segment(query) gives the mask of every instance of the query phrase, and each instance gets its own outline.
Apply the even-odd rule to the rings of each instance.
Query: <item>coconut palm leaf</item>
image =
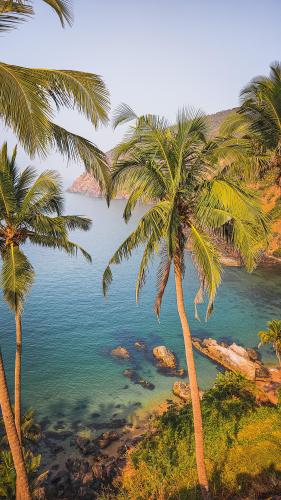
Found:
[[[0,32],[8,31],[17,27],[17,25],[26,20],[34,13],[32,6],[26,3],[16,1],[8,0],[0,0]]]
[[[22,22],[27,20],[30,16],[34,15],[33,1],[29,0],[0,0],[0,31],[8,31],[17,27],[18,24]],[[47,4],[55,11],[59,18],[63,28],[67,24],[71,25],[72,21],[72,13],[70,7],[70,2],[67,0],[42,0]]]

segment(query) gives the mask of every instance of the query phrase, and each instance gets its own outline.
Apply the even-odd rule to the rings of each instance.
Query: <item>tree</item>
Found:
[[[184,304],[183,280],[186,248],[190,248],[200,281],[200,287],[195,298],[195,306],[202,302],[205,292],[209,297],[206,315],[206,320],[212,311],[217,288],[221,280],[221,269],[219,252],[214,239],[223,236],[240,254],[248,270],[253,270],[260,249],[261,241],[265,238],[266,226],[263,214],[253,194],[240,183],[234,182],[223,173],[221,163],[233,162],[234,148],[225,148],[222,141],[207,141],[206,136],[207,131],[205,118],[200,112],[190,113],[185,109],[179,112],[175,126],[170,126],[165,119],[150,115],[138,118],[128,106],[122,104],[115,117],[114,125],[134,119],[135,123],[124,141],[116,148],[113,167],[113,193],[122,186],[130,195],[124,211],[124,219],[128,221],[138,201],[151,204],[135,229],[121,245],[110,260],[103,277],[103,288],[105,295],[112,278],[111,265],[130,257],[134,249],[142,245],[143,252],[136,284],[136,300],[145,281],[150,261],[156,253],[161,255],[157,278],[158,291],[155,302],[155,311],[159,317],[162,300],[172,267],[174,271],[177,305],[183,333],[191,394],[194,424],[196,458],[199,483],[204,498],[208,498],[209,490],[204,455],[203,433],[200,400],[194,361],[191,335]]]
[[[276,178],[279,183],[281,172],[281,65],[278,61],[270,65],[270,72],[269,76],[259,76],[252,79],[250,83],[243,88],[240,94],[241,100],[241,104],[237,111],[226,118],[225,122],[222,127],[222,132],[227,135],[231,135],[247,143],[249,151],[249,172],[253,174],[251,180],[257,181],[257,176],[263,177],[269,169],[276,172]]]
[[[18,487],[21,493],[21,500],[31,500],[31,497],[28,480],[23,453],[16,428],[8,391],[1,350],[0,352],[0,405],[8,441],[12,455],[17,477]]]
[[[62,108],[75,109],[81,113],[97,128],[99,124],[107,122],[109,106],[109,93],[100,75],[73,70],[32,68],[27,68],[0,62],[0,120],[11,129],[27,153],[32,157],[36,154],[46,156],[50,149],[55,149],[69,160],[82,161],[87,171],[91,173],[99,182],[101,187],[106,190],[108,186],[109,178],[107,163],[104,153],[90,141],[61,127],[54,122],[54,114]],[[0,31],[6,31],[21,21],[34,14],[32,1],[20,1],[0,0]],[[44,0],[58,15],[63,26],[71,21],[71,14],[68,0]]]
[[[273,347],[280,366],[281,368],[281,320],[272,320],[267,323],[268,329],[263,331],[258,332],[258,335],[260,339],[260,345],[271,344]]]
[[[16,165],[16,147],[10,159],[7,152],[7,144],[5,143],[0,152],[0,250],[2,261],[1,282],[4,298],[15,315],[16,331],[15,386],[15,423],[20,444],[21,442],[21,371],[22,329],[21,318],[25,298],[34,280],[34,269],[22,250],[22,246],[27,242],[33,244],[62,250],[72,255],[76,254],[79,249],[90,262],[92,258],[85,250],[69,240],[68,231],[78,228],[84,230],[88,230],[91,222],[88,218],[69,215],[62,215],[63,205],[62,187],[56,172],[46,171],[37,177],[34,169],[28,167],[20,173]]]

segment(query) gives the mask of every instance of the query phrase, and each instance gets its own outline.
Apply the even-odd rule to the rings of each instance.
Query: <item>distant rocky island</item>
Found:
[[[71,193],[77,193],[84,194],[91,197],[98,198],[104,197],[96,180],[95,180],[91,174],[87,173],[84,173],[77,177],[67,191]],[[226,116],[235,110],[235,109],[224,110],[207,116],[207,119],[210,131],[210,135],[215,135]],[[124,191],[119,191],[115,197],[117,199],[127,199],[129,194]],[[110,162],[111,154],[111,150],[107,154]]]

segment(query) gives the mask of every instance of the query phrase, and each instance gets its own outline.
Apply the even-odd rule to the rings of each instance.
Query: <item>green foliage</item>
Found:
[[[138,273],[136,285],[136,300],[146,280],[150,261],[158,252],[162,255],[157,277],[158,292],[156,297],[155,310],[159,317],[162,299],[169,276],[172,262],[184,274],[185,249],[190,248],[200,281],[200,288],[195,298],[195,305],[202,302],[204,294],[208,297],[206,320],[212,311],[216,292],[221,280],[221,269],[217,240],[223,239],[240,254],[248,271],[253,269],[262,248],[266,245],[267,229],[267,221],[259,205],[256,195],[239,181],[231,178],[227,173],[227,167],[244,157],[245,153],[242,147],[236,147],[235,143],[221,138],[208,141],[206,117],[199,111],[194,112],[184,109],[178,113],[176,125],[172,126],[163,118],[152,115],[137,117],[129,107],[122,104],[114,115],[114,127],[133,119],[135,123],[130,129],[124,140],[114,151],[113,166],[112,196],[121,188],[130,193],[124,212],[125,221],[129,220],[137,202],[149,204],[149,208],[140,221],[136,229],[121,245],[110,260],[104,274],[103,287],[105,294],[112,279],[111,266],[129,258],[137,247],[142,246],[143,254]]]
[[[108,121],[109,101],[109,93],[103,81],[99,75],[74,70],[33,68],[12,65],[5,62],[0,62],[0,116],[3,124],[11,128],[21,144],[30,156],[37,154],[44,156],[51,150],[55,149],[69,160],[82,161],[86,170],[95,177],[104,191],[109,190],[109,171],[105,154],[90,141],[61,127],[53,122],[56,113],[63,108],[76,109],[88,119],[95,128]],[[6,31],[34,14],[33,7],[33,1],[9,0],[0,0],[0,31]],[[72,17],[68,0],[42,0],[55,11],[61,21],[62,27],[66,23],[70,24]]]
[[[28,167],[20,173],[16,165],[16,148],[10,159],[5,143],[0,151],[0,251],[3,263],[1,274],[1,281],[4,297],[11,309],[20,311],[23,307],[25,298],[33,282],[34,276],[34,269],[20,247],[28,241],[32,244],[60,249],[71,255],[75,255],[79,250],[87,260],[91,260],[90,255],[82,248],[69,240],[69,231],[76,229],[86,230],[90,228],[91,222],[88,218],[79,216],[63,215],[63,200],[61,182],[56,172],[46,171],[37,177],[33,168]]]
[[[279,248],[273,251],[273,256],[280,258],[281,256],[281,247],[279,247]],[[278,234],[279,236],[279,233]]]
[[[213,498],[221,500],[244,496],[259,498],[260,493],[277,494],[281,485],[280,441],[281,437],[281,414],[278,408],[256,406],[254,395],[255,391],[252,384],[238,374],[226,373],[217,377],[214,387],[205,393],[202,402],[202,409],[204,425],[206,461],[211,490]],[[120,482],[116,484],[120,491],[111,498],[126,499],[155,500],[160,498],[190,500],[201,498],[197,484],[192,415],[191,405],[188,404],[180,408],[173,406],[162,416],[157,419],[155,432],[147,436],[130,455],[129,464],[125,470]]]
[[[206,407],[213,411],[217,412],[218,416],[229,419],[231,417],[240,417],[256,407],[256,399],[255,395],[256,391],[254,384],[243,377],[241,374],[232,372],[226,372],[226,373],[218,375],[212,388],[204,393],[204,402],[206,403]]]
[[[272,345],[274,349],[280,365],[281,367],[281,320],[272,320],[267,323],[268,327],[268,329],[267,330],[258,332],[258,335],[260,339],[260,344],[270,344]]]
[[[12,456],[10,451],[0,451],[0,497],[13,500],[15,498],[16,484],[16,475],[14,467],[13,462]],[[24,458],[29,481],[31,485],[36,479],[41,460],[41,455],[35,455],[29,450],[24,450]]]

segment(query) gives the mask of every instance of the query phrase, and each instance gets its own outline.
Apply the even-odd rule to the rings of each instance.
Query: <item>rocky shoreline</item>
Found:
[[[182,380],[177,380],[171,387],[171,393],[167,395],[167,399],[151,408],[141,416],[136,414],[135,422],[133,423],[124,418],[112,418],[107,422],[98,422],[99,414],[93,414],[93,424],[87,432],[83,431],[72,432],[64,429],[62,420],[61,427],[54,431],[47,431],[43,432],[41,441],[33,448],[35,452],[40,450],[44,458],[41,465],[41,471],[49,470],[43,480],[38,492],[37,498],[61,498],[66,500],[83,499],[93,499],[98,497],[105,488],[112,488],[113,480],[119,475],[126,464],[127,455],[146,434],[154,432],[153,423],[154,417],[165,412],[171,403],[184,404],[190,402],[190,391],[188,383]],[[200,353],[225,369],[239,372],[257,385],[257,399],[260,403],[275,404],[277,400],[277,391],[281,386],[281,370],[267,368],[261,361],[258,353],[255,349],[243,347],[233,343],[219,342],[213,339],[205,339],[193,337],[193,345]],[[157,368],[167,370],[173,377],[180,372],[175,354],[164,346],[156,346],[152,351]],[[120,358],[124,362],[129,359],[131,355],[130,351],[122,346],[118,346],[110,352],[113,357]],[[124,375],[134,383],[142,383],[138,376],[131,368],[125,368]],[[133,347],[148,351],[146,344],[142,341],[137,341]],[[149,381],[144,381],[143,387],[149,389]]]

